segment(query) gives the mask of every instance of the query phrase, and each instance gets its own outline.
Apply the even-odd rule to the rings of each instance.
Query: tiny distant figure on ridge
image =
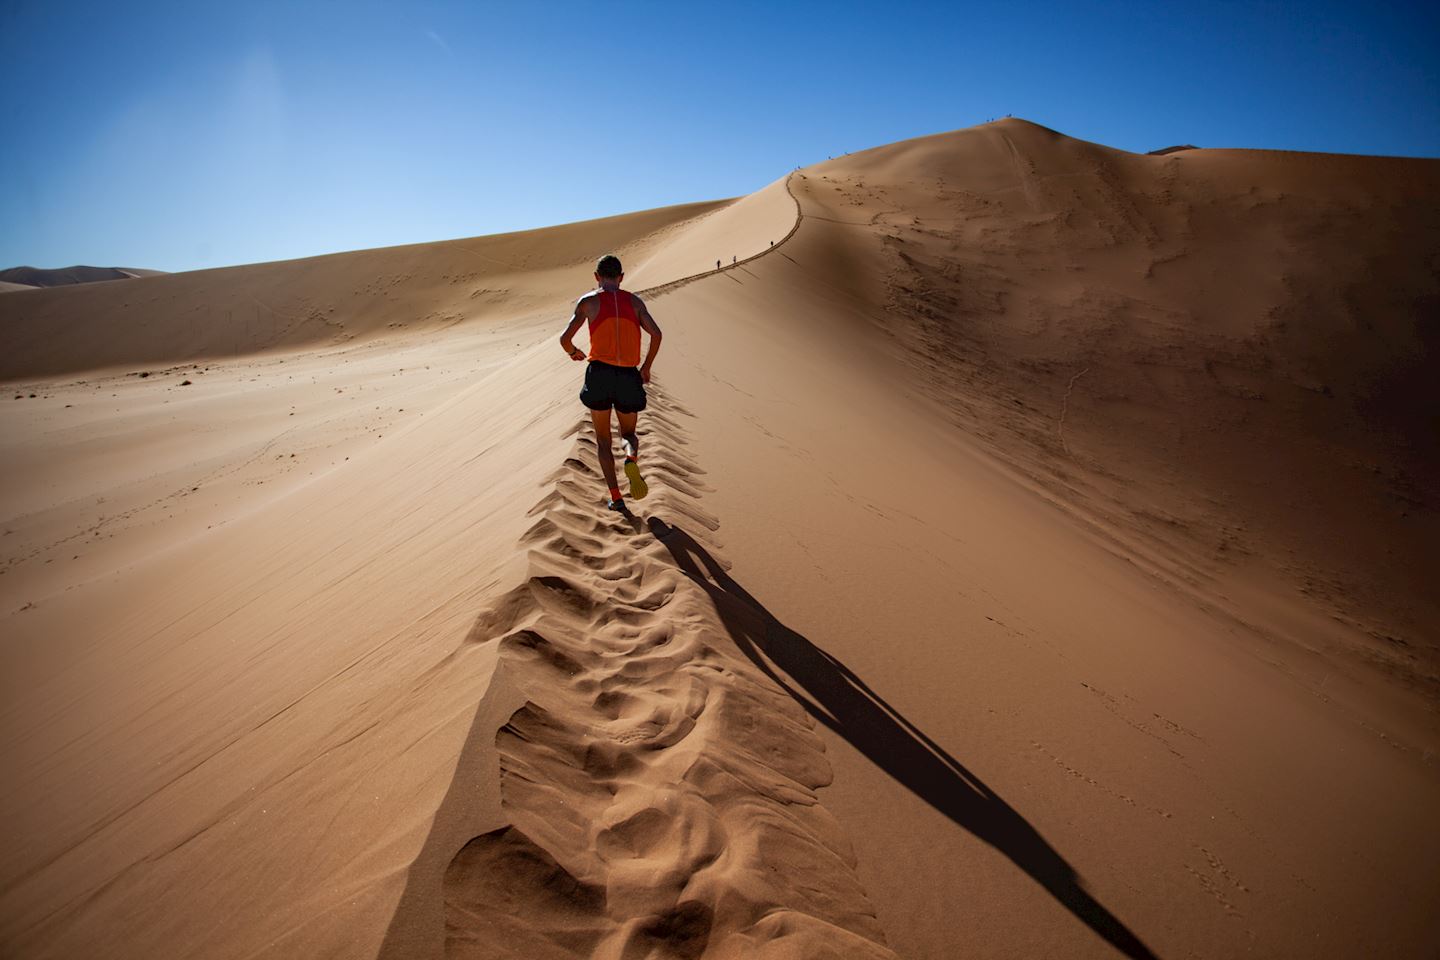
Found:
[[[736,256],[732,255],[732,265],[738,262]]]
[[[716,270],[720,270],[722,266],[722,263],[720,259],[717,259],[716,264]]]
[[[594,275],[598,287],[577,300],[572,317],[560,338],[560,345],[574,362],[589,360],[579,400],[591,411],[601,469],[608,487],[608,509],[623,513],[627,510],[617,482],[611,428],[611,409],[615,411],[625,452],[624,469],[632,499],[643,499],[649,491],[638,467],[639,442],[636,429],[639,412],[648,405],[644,386],[651,380],[651,369],[662,340],[662,332],[640,297],[619,287],[624,275],[620,260],[609,253],[598,260]],[[588,325],[590,349],[588,354],[574,345],[573,337],[583,323]],[[649,346],[642,364],[640,350],[642,328],[649,336]]]

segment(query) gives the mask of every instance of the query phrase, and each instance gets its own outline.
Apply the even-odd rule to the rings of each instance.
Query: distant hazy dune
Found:
[[[163,271],[108,267],[76,266],[56,269],[40,269],[24,266],[0,270],[0,282],[31,287],[52,287],[160,275]]]

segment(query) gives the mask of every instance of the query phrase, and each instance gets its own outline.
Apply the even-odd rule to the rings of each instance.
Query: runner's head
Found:
[[[596,265],[595,276],[597,282],[603,283],[607,281],[617,283],[623,278],[623,270],[620,260],[612,254],[607,254],[599,259]]]

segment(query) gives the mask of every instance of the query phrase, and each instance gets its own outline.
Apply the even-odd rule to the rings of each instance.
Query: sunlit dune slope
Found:
[[[530,231],[142,278],[119,289],[74,284],[0,302],[0,379],[45,376],[120,365],[169,364],[313,344],[331,345],[402,331],[441,328],[464,322],[510,318],[539,309],[555,311],[556,302],[574,294],[575,276],[602,254],[612,251],[644,268],[641,283],[667,282],[714,267],[715,259],[752,255],[783,234],[793,222],[793,203],[772,203],[763,197],[696,203]],[[682,228],[698,218],[694,235]]]
[[[783,241],[796,223],[796,206],[786,187],[786,178],[782,178],[754,193],[696,219],[678,225],[649,245],[645,252],[626,261],[626,286],[637,290],[665,286],[683,278],[715,270],[717,263],[727,266],[733,262],[768,252],[771,244]]]
[[[700,237],[722,225],[726,250],[752,257],[794,223],[794,201],[781,190],[770,203],[704,204],[516,235],[128,281],[113,301],[82,288],[23,294],[46,305],[43,311],[6,313],[4,361],[25,374],[5,408],[4,563],[0,584],[5,630],[0,746],[10,790],[3,810],[19,841],[4,856],[3,952],[58,956],[102,951],[123,924],[126,955],[248,955],[268,946],[284,956],[349,941],[376,950],[474,723],[493,718],[477,761],[493,755],[493,732],[520,703],[492,680],[495,647],[465,643],[480,609],[525,576],[527,513],[574,442],[579,371],[553,343],[575,297],[589,288],[594,255],[611,249],[638,263],[660,232],[678,270],[687,235],[673,227],[699,215]],[[221,310],[252,295],[275,306],[338,304],[332,323],[235,327]],[[498,820],[498,798],[467,798],[458,845]],[[147,323],[126,312],[152,296],[168,310]],[[453,327],[436,336],[440,302],[454,304]],[[648,274],[660,283],[684,278],[658,264]],[[78,371],[60,380],[38,380],[49,368]],[[145,370],[90,370],[125,360]],[[214,897],[242,907],[214,915]],[[505,285],[488,287],[503,257]]]

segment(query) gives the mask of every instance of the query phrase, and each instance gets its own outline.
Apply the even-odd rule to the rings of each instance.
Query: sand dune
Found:
[[[0,361],[0,379],[15,379],[105,368],[171,364],[315,344],[337,345],[388,334],[486,322],[515,324],[540,312],[553,317],[558,302],[574,295],[574,276],[604,252],[615,252],[641,269],[641,283],[665,283],[712,267],[715,258],[753,255],[793,223],[793,203],[764,191],[738,201],[697,203],[531,231],[142,278],[118,291],[84,285],[49,289],[43,294],[0,302],[0,323],[9,349]],[[675,233],[681,224],[695,229]]]
[[[1135,156],[1009,120],[855,154],[794,173],[749,197],[514,234],[53,290],[0,299],[6,396],[1,736],[10,842],[0,863],[0,943],[6,956],[682,957],[1225,956],[1425,955],[1436,948],[1435,679],[1433,359],[1435,162],[1206,150]],[[641,438],[652,494],[628,516],[606,513],[573,365],[553,342],[595,254],[617,248],[667,334]]]
[[[1306,591],[1306,605],[1342,622],[1303,625],[1309,636],[1287,639],[1349,650],[1418,686],[1435,679],[1440,606],[1424,575],[1440,532],[1433,507],[1440,461],[1430,344],[1440,289],[1430,260],[1440,245],[1440,167],[1430,161],[1198,150],[1157,161],[1066,138],[1031,124],[1011,123],[986,136],[935,137],[824,164],[803,182],[820,226],[846,219],[869,221],[869,229],[831,230],[834,244],[865,251],[867,277],[880,279],[883,289],[860,291],[903,352],[919,394],[940,402],[956,423],[1073,505],[1111,522],[1105,530],[1182,582],[1236,592],[1273,573]],[[977,169],[990,172],[989,193],[975,193]],[[934,180],[902,180],[896,167]]]
[[[21,288],[50,287],[136,278],[143,276],[161,275],[162,271],[128,268],[75,265],[70,267],[54,269],[42,269],[24,266],[0,270],[0,290],[9,289],[12,284]]]

